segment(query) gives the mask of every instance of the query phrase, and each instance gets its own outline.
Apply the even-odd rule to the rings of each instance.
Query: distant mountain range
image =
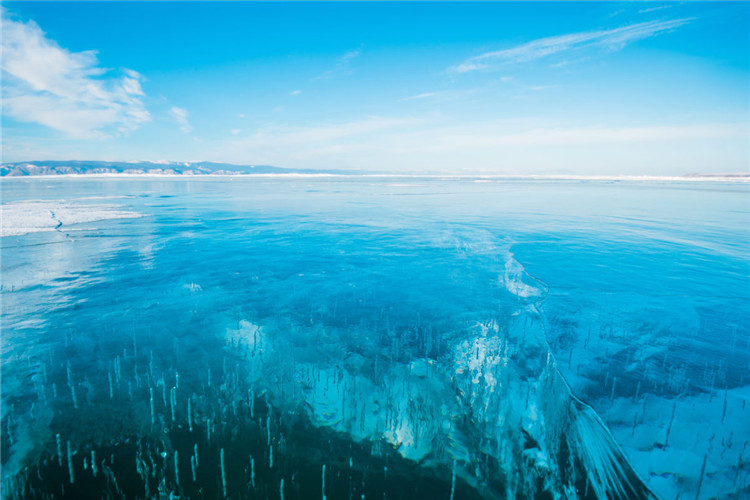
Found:
[[[180,176],[277,174],[332,175],[367,175],[375,172],[352,170],[323,170],[286,168],[263,165],[239,165],[227,163],[198,161],[194,162],[170,162],[148,161],[114,162],[69,160],[71,161],[31,161],[0,164],[0,177],[109,174],[171,175]],[[707,180],[737,182],[750,182],[750,172],[724,173],[692,173],[676,176],[630,175],[587,175],[565,174],[544,175],[530,174],[487,174],[405,173],[397,174],[392,172],[386,175],[409,177],[436,177],[522,179],[573,180],[629,180],[633,181],[664,180]],[[381,176],[385,172],[377,172]]]
[[[293,169],[262,165],[238,165],[226,163],[206,162],[150,162],[146,161],[128,162],[85,161],[72,160],[74,161],[37,161],[8,163],[0,165],[0,177],[9,176],[31,176],[54,175],[123,174],[193,175],[240,175],[263,174],[353,174],[354,172],[335,170],[321,170]]]

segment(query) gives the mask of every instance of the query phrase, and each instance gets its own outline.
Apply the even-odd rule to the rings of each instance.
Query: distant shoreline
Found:
[[[677,175],[623,174],[605,174],[601,175],[562,173],[554,174],[522,173],[458,172],[380,172],[371,170],[321,169],[304,169],[255,164],[240,165],[236,164],[203,161],[189,162],[166,162],[144,161],[129,162],[74,160],[43,160],[0,164],[0,178],[111,178],[115,179],[162,178],[291,178],[365,178],[438,179],[501,181],[533,180],[548,181],[641,181],[664,182],[670,181],[687,182],[705,181],[710,182],[750,182],[750,172],[741,171],[716,173],[686,173]]]
[[[712,182],[735,183],[750,183],[750,174],[702,175],[667,176],[629,175],[605,176],[565,175],[460,174],[394,174],[310,173],[205,174],[194,174],[103,173],[81,174],[68,174],[8,175],[0,177],[0,180],[57,179],[187,179],[191,180],[200,179],[241,179],[264,178],[284,179],[347,178],[374,178],[426,179],[493,181],[527,181],[531,180],[546,181],[596,181],[611,182],[615,181],[636,182]]]

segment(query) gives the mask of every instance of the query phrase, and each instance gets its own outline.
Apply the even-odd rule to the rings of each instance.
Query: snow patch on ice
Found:
[[[15,236],[38,232],[53,231],[63,228],[68,231],[70,225],[114,219],[139,218],[145,214],[125,210],[119,205],[107,205],[83,204],[71,202],[28,201],[0,204],[0,218],[2,222],[0,233],[0,237]]]

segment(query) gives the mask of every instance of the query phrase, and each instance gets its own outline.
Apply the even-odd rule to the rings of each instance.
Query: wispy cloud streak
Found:
[[[185,133],[189,133],[193,130],[189,122],[188,117],[188,111],[182,108],[181,108],[175,106],[170,109],[170,114],[174,120],[178,123],[180,131]]]
[[[634,24],[608,30],[601,30],[568,34],[538,39],[512,48],[496,51],[487,52],[470,58],[455,66],[449,68],[449,72],[458,74],[490,68],[492,64],[501,63],[513,63],[526,62],[577,49],[592,48],[606,48],[612,50],[618,50],[633,42],[654,36],[661,33],[675,29],[691,21],[692,17],[674,20],[660,21],[652,21]]]
[[[459,99],[468,97],[478,92],[478,89],[455,89],[453,90],[445,90],[426,92],[401,98],[400,101],[421,101],[433,103],[438,103],[458,100]]]
[[[663,5],[661,6],[654,7],[643,9],[638,11],[639,14],[646,13],[648,13],[660,10],[667,9],[672,7],[672,5]]]
[[[423,93],[402,98],[401,100],[403,101],[416,100],[430,98],[442,95],[445,94],[442,92],[425,92],[427,93]]]
[[[334,68],[325,72],[317,76],[312,80],[322,80],[331,79],[336,77],[350,75],[352,72],[349,67],[351,61],[360,55],[360,50],[353,50],[347,52],[337,59],[336,64]]]
[[[2,12],[2,66],[4,94],[4,113],[18,120],[38,123],[63,132],[70,137],[81,138],[106,137],[130,132],[151,119],[143,100],[145,96],[141,86],[142,76],[133,70],[124,69],[117,74],[106,68],[101,67],[95,51],[71,52],[59,46],[55,41],[48,39],[38,25],[32,21],[26,23],[10,19]]]

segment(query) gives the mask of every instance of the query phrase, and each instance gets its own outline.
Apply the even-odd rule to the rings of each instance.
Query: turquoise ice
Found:
[[[555,498],[727,497],[748,494],[748,374],[750,347],[749,188],[744,183],[556,181],[471,178],[225,178],[203,179],[3,179],[3,217],[14,229],[2,238],[2,451],[4,496],[97,494],[119,488],[126,497],[162,495],[293,498],[371,495],[473,498],[549,496]],[[124,477],[138,478],[137,486],[124,486]]]

